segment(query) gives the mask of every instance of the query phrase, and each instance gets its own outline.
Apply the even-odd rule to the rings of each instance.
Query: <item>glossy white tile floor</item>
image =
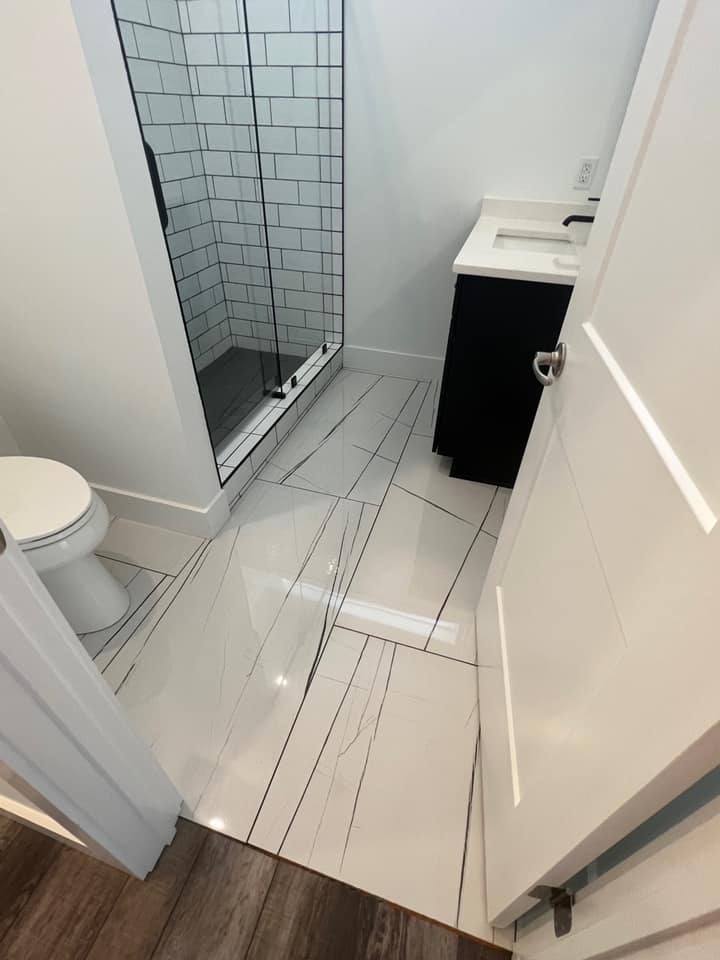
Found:
[[[115,520],[101,551],[111,568],[128,585],[133,600],[126,622],[83,639],[141,736],[145,738],[184,796],[188,813],[201,822],[491,941],[494,933],[485,922],[474,611],[505,509],[506,491],[449,478],[449,463],[430,452],[436,385],[343,370],[275,452],[234,510],[228,525],[212,542]]]

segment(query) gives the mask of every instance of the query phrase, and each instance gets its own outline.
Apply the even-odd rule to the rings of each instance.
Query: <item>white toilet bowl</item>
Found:
[[[108,531],[109,518],[106,506],[81,475],[66,465],[47,459],[28,457],[0,457],[0,513],[10,532],[77,634],[103,629],[120,619],[128,609],[130,600],[128,592],[106,569],[93,553]]]

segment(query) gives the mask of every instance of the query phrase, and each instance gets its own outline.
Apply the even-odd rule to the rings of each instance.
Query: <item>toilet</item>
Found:
[[[123,617],[131,603],[128,592],[110,573],[93,553],[107,534],[109,517],[105,504],[78,472],[66,465],[50,459],[19,456],[0,456],[0,516],[76,633],[81,634],[103,629]]]

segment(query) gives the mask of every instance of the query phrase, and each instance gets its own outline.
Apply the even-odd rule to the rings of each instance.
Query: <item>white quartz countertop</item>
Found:
[[[480,216],[453,264],[453,273],[476,275],[572,285],[576,278],[589,233],[589,224],[575,224],[565,227],[561,222],[570,214],[595,215],[596,204],[584,202],[577,203],[512,200],[487,196],[483,201]]]

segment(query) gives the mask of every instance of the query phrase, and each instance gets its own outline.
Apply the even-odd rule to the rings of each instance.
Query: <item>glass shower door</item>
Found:
[[[228,451],[245,431],[258,432],[269,401],[295,389],[294,375],[303,364],[302,381],[326,343],[342,340],[342,0],[142,0],[114,0],[116,17],[185,324],[210,433],[219,465],[228,463]]]
[[[266,398],[282,384],[275,332],[247,37],[242,6],[233,0],[148,0],[140,5],[132,0],[115,0],[116,18],[176,285],[213,448],[218,451]]]
[[[327,342],[342,342],[342,0],[313,0],[309,2],[265,3],[260,0],[244,0],[256,118],[274,315],[283,380]]]

